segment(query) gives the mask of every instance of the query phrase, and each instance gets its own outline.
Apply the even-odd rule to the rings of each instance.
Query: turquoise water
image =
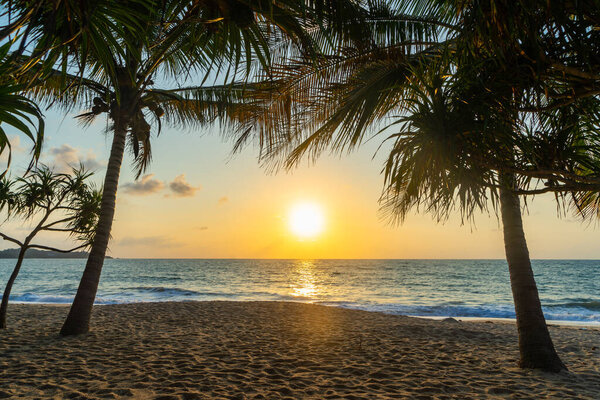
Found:
[[[162,301],[215,300],[272,300],[299,301],[407,315],[503,318],[514,318],[514,313],[507,269],[505,260],[219,260],[106,259],[97,299],[99,304]],[[580,260],[534,260],[533,266],[547,320],[578,321],[600,324],[600,261]],[[86,260],[67,260],[27,259],[13,289],[12,302],[70,303],[75,293]],[[0,263],[0,283],[4,285],[16,260],[2,259]]]

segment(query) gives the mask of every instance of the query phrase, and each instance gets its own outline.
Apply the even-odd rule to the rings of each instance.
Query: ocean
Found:
[[[404,315],[438,317],[515,318],[506,262],[502,260],[279,260],[203,259],[106,259],[97,299],[97,304],[168,301],[221,300],[249,301],[260,300],[296,301]],[[566,321],[600,325],[600,261],[586,260],[533,260],[533,266],[546,318],[552,321]],[[75,293],[85,262],[80,259],[26,259],[12,292],[11,301],[23,303],[70,303]],[[0,259],[0,283],[2,290],[16,261],[10,259]]]

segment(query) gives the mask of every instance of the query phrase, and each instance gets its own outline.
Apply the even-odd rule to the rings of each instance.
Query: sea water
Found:
[[[506,262],[502,260],[283,260],[199,259],[110,259],[105,262],[97,297],[97,304],[168,301],[232,300],[239,301],[269,300],[306,302],[404,315],[497,318],[515,318]],[[580,322],[600,325],[600,261],[584,260],[533,260],[533,267],[547,320]],[[11,301],[26,303],[71,303],[86,261],[79,259],[26,259],[12,292]],[[0,259],[0,283],[2,289],[15,263],[13,259]]]

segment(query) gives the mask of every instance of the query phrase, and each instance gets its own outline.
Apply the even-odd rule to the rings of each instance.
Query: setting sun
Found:
[[[289,225],[292,232],[300,238],[310,238],[315,236],[322,232],[324,225],[324,219],[322,209],[318,205],[311,203],[301,203],[293,206],[290,212],[289,219]]]

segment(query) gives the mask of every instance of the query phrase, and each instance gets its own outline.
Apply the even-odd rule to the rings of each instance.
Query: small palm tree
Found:
[[[20,271],[27,249],[34,248],[66,253],[86,248],[91,245],[95,232],[101,198],[100,191],[94,189],[87,181],[92,174],[86,172],[82,167],[73,170],[72,174],[57,174],[45,166],[41,166],[29,172],[25,177],[12,181],[5,178],[0,181],[0,210],[6,214],[6,220],[16,220],[29,221],[36,220],[29,234],[22,241],[0,231],[0,237],[15,244],[20,248],[16,264],[4,290],[0,307],[0,329],[6,328],[6,316],[10,294],[14,283]],[[44,245],[31,243],[40,232],[59,232],[66,233],[81,244],[69,249],[60,249]]]

